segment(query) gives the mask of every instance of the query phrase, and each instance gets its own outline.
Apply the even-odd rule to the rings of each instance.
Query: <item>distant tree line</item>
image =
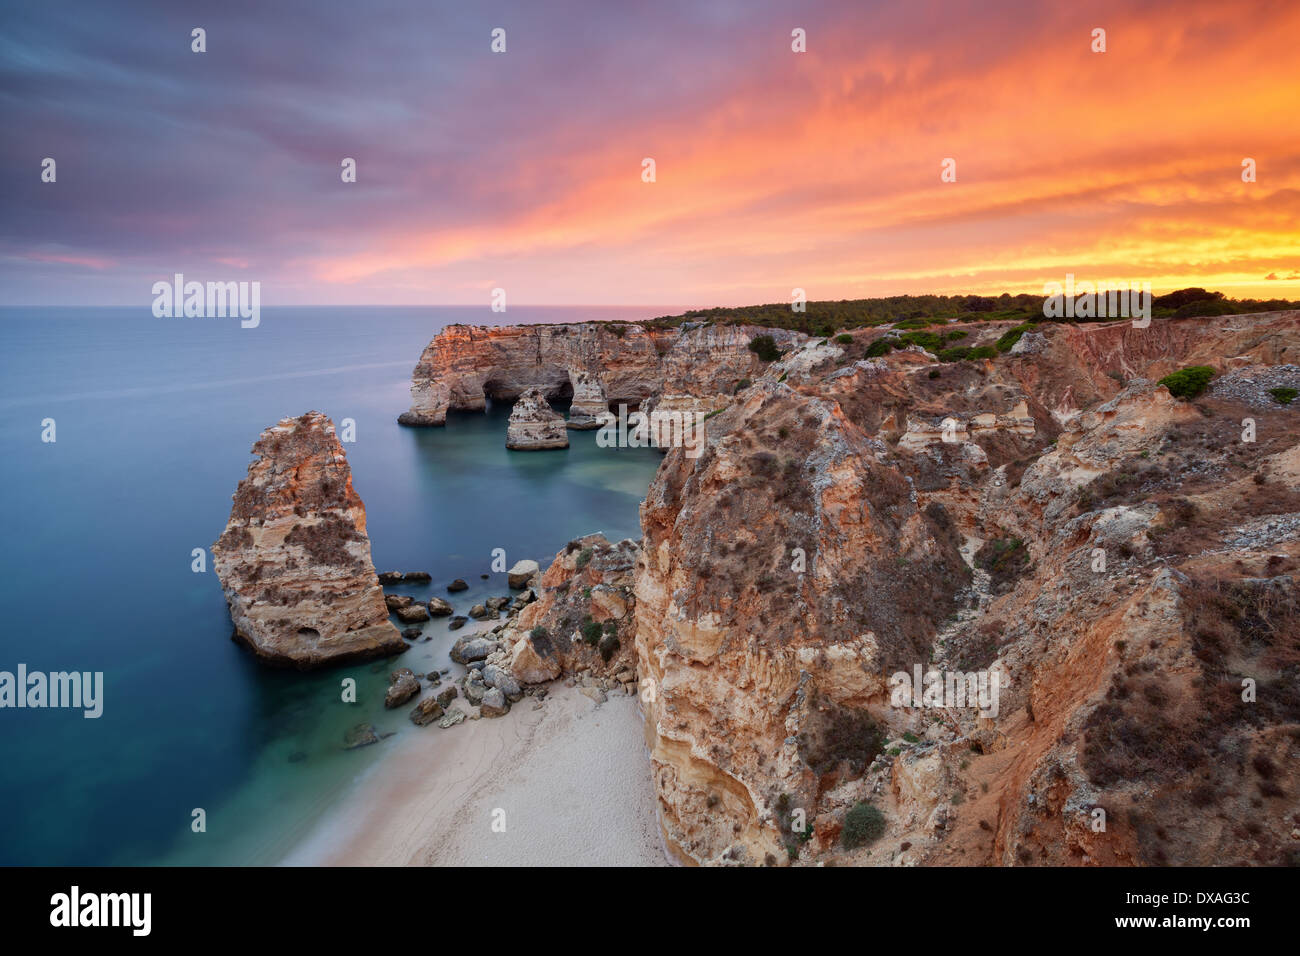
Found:
[[[649,327],[672,328],[687,322],[761,326],[797,331],[824,338],[845,330],[901,323],[903,328],[917,329],[957,321],[1078,322],[1110,322],[1114,317],[1045,319],[1043,307],[1045,296],[1004,293],[998,296],[964,295],[954,296],[908,295],[850,300],[808,301],[804,312],[793,312],[790,303],[771,303],[746,307],[697,309],[673,316],[664,316],[641,323]],[[1152,298],[1152,318],[1180,318],[1297,309],[1300,303],[1283,299],[1234,299],[1200,288],[1187,288]]]

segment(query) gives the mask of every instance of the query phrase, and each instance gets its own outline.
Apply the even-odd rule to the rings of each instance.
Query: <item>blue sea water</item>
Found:
[[[75,710],[0,709],[0,864],[270,863],[278,860],[379,756],[385,743],[348,752],[340,746],[346,729],[364,721],[400,733],[418,733],[401,710],[384,712],[381,699],[391,661],[308,675],[265,668],[230,640],[231,622],[215,574],[191,571],[192,549],[210,547],[228,519],[231,495],[251,460],[250,446],[267,425],[312,409],[356,422],[356,442],[345,446],[367,517],[376,568],[430,571],[436,583],[409,593],[447,595],[460,613],[488,595],[507,593],[504,574],[490,572],[492,549],[545,563],[571,538],[599,529],[612,539],[638,536],[638,506],[661,458],[653,449],[597,449],[594,432],[571,432],[568,451],[510,452],[503,447],[508,406],[450,415],[446,429],[402,429],[395,419],[408,405],[409,374],[430,338],[448,322],[488,324],[503,317],[479,308],[267,308],[255,330],[228,319],[157,319],[145,308],[0,308],[0,473],[6,532],[0,555],[0,670],[104,672],[103,717],[88,720]],[[609,308],[511,308],[510,323],[646,318],[664,310]],[[399,660],[419,672],[443,665],[453,636],[443,620]],[[357,677],[359,703],[341,703],[340,678]],[[448,596],[444,584],[457,576],[470,581],[471,591]],[[42,442],[43,420],[55,421],[56,442]],[[193,810],[206,814],[206,832],[192,831]]]

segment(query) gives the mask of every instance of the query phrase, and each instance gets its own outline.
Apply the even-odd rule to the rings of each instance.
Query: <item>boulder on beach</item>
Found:
[[[451,605],[443,599],[436,597],[432,597],[427,603],[427,607],[428,611],[431,616],[448,616],[453,614],[453,609]]]
[[[451,660],[462,665],[467,665],[473,662],[483,660],[500,646],[496,642],[476,634],[464,636],[455,642],[449,653]]]
[[[444,716],[444,707],[437,698],[430,697],[423,700],[414,707],[409,715],[409,719],[418,726],[425,726]]]
[[[510,673],[495,664],[486,664],[483,670],[483,680],[489,686],[500,690],[510,702],[516,702],[524,696],[519,683]]]
[[[482,680],[479,673],[473,672],[467,679],[464,686],[465,697],[468,702],[473,705],[479,705],[482,701],[489,689]]]
[[[489,690],[483,695],[480,707],[480,712],[483,717],[500,717],[508,713],[510,708],[503,693],[500,689],[494,688]]]
[[[446,713],[444,717],[438,721],[438,726],[443,729],[447,729],[463,722],[466,716],[464,711],[458,710],[453,710]]]
[[[447,586],[447,591],[452,593],[464,591],[468,589],[468,583],[462,579],[456,579]]]
[[[462,615],[453,617],[449,622],[448,626],[450,630],[457,630],[461,628],[468,622],[468,618]]]

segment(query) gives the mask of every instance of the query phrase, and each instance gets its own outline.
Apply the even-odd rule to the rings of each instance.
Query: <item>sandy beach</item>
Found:
[[[380,745],[393,748],[353,786],[342,800],[281,862],[286,865],[539,865],[670,866],[660,836],[640,714],[635,697],[617,695],[598,705],[576,689],[557,684],[539,708],[527,697],[502,718],[470,720],[451,728],[416,728]]]

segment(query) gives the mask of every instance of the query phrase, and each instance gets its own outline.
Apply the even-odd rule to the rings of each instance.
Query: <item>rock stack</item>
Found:
[[[267,663],[309,669],[402,653],[406,646],[390,620],[383,593],[372,560],[364,505],[352,486],[350,468],[331,419],[317,411],[284,420],[263,432],[252,450],[257,457],[237,487],[227,528],[212,548],[214,568],[224,590],[237,638]]]
[[[524,392],[516,403],[510,417],[507,434],[506,448],[516,450],[537,450],[567,448],[569,443],[565,421],[563,417],[551,409],[544,393],[539,388],[531,388]]]

